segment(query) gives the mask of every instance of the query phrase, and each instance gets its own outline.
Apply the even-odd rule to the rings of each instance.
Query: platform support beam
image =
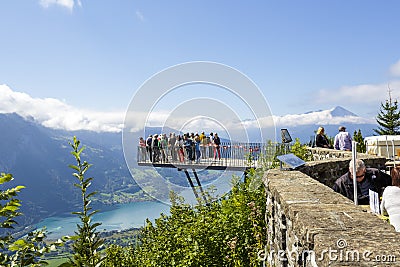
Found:
[[[199,203],[200,204],[202,204],[202,202],[197,191],[196,187],[193,182],[191,177],[187,169],[177,169],[179,170],[183,170],[192,189],[195,196]],[[195,169],[192,169],[192,171],[194,175],[196,180],[197,186],[199,189],[205,204],[208,204],[208,202],[205,194],[202,187],[196,171]]]
[[[203,190],[199,179],[197,173],[195,169],[192,169],[192,171],[194,175],[198,185],[201,192],[201,194],[206,204],[208,203],[206,196]]]
[[[199,200],[199,196],[194,185],[190,176],[187,170],[188,169],[184,169],[184,171],[188,180],[189,183],[193,191],[196,198],[197,199]]]

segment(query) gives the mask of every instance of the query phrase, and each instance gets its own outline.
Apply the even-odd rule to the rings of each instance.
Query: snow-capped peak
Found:
[[[341,117],[352,116],[357,117],[359,116],[355,114],[340,106],[336,106],[336,107],[330,110],[330,115],[331,113],[332,117]]]

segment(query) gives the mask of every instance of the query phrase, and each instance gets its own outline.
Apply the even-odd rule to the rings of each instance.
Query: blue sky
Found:
[[[107,117],[112,120],[124,113],[136,91],[146,80],[159,71],[177,64],[193,61],[210,61],[225,64],[242,72],[256,83],[265,96],[274,115],[282,116],[332,108],[339,105],[363,117],[372,118],[378,113],[380,102],[386,100],[388,83],[394,98],[400,97],[400,19],[398,15],[400,1],[180,1],[26,0],[24,1],[0,1],[0,84],[6,85],[12,92],[7,94],[25,93],[24,97],[45,103],[47,99],[57,99],[66,105],[65,110],[80,109]]]

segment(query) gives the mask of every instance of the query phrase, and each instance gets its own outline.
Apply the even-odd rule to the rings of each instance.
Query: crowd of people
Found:
[[[159,134],[149,135],[146,139],[142,137],[139,138],[139,143],[140,151],[139,160],[144,161],[149,160],[152,162],[158,162],[165,163],[169,161],[177,162],[178,161],[182,162],[186,160],[191,161],[198,162],[202,159],[214,157],[214,159],[221,159],[220,140],[217,133],[212,132],[208,135],[201,131],[201,134],[195,133],[188,133],[181,135],[176,135],[175,133],[165,134]],[[331,144],[325,133],[325,129],[321,126],[317,130],[315,138],[315,146],[318,147],[348,151],[352,151],[352,140],[351,136],[343,125],[339,127],[339,133],[335,136],[333,145]]]
[[[320,126],[322,127],[319,127],[316,133],[315,142],[316,147],[329,148],[333,149],[333,148],[337,150],[350,151],[352,150],[352,138],[350,134],[346,131],[346,127],[342,126],[339,127],[339,131],[335,136],[333,144],[330,144],[329,140],[326,135],[324,127]]]
[[[159,134],[149,135],[146,140],[142,137],[139,138],[140,156],[139,160],[144,161],[149,160],[154,163],[158,162],[165,163],[170,161],[175,162],[182,162],[186,161],[199,163],[201,159],[204,159],[213,156],[214,159],[221,160],[221,151],[220,149],[221,141],[217,133],[211,133],[207,135],[203,132],[200,134],[196,133],[177,135],[174,133],[170,133],[168,137],[167,134]]]
[[[159,134],[149,135],[146,140],[141,136],[139,140],[140,153],[139,158],[140,161],[145,161],[166,163],[170,161],[175,162],[194,162],[199,163],[201,159],[211,158],[221,160],[221,141],[217,133],[211,133],[207,136],[203,131],[201,134],[195,133],[179,135],[171,132],[168,137],[166,134]],[[370,190],[376,192],[381,200],[381,211],[387,211],[391,224],[395,227],[396,231],[400,232],[400,169],[393,168],[391,175],[386,174],[386,173],[375,168],[367,168],[362,160],[356,158],[355,165],[357,192],[357,201],[359,205],[368,205],[370,201]],[[350,135],[342,125],[334,139],[334,144],[330,144],[323,127],[318,128],[315,141],[317,147],[330,148],[340,150],[351,151],[352,140]],[[347,172],[336,180],[332,188],[335,191],[354,201],[353,166],[353,159],[349,164],[349,168]]]

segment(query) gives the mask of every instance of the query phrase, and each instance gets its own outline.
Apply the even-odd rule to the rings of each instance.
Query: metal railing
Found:
[[[290,147],[286,144],[279,144],[273,143],[269,144],[261,143],[244,143],[222,142],[219,149],[212,145],[200,145],[198,150],[194,147],[172,147],[170,146],[165,148],[157,147],[138,147],[137,156],[137,163],[157,164],[160,165],[164,164],[185,165],[192,165],[205,166],[214,165],[228,167],[257,167],[260,157],[263,157],[264,161],[270,159],[271,163],[274,156],[287,153]]]

